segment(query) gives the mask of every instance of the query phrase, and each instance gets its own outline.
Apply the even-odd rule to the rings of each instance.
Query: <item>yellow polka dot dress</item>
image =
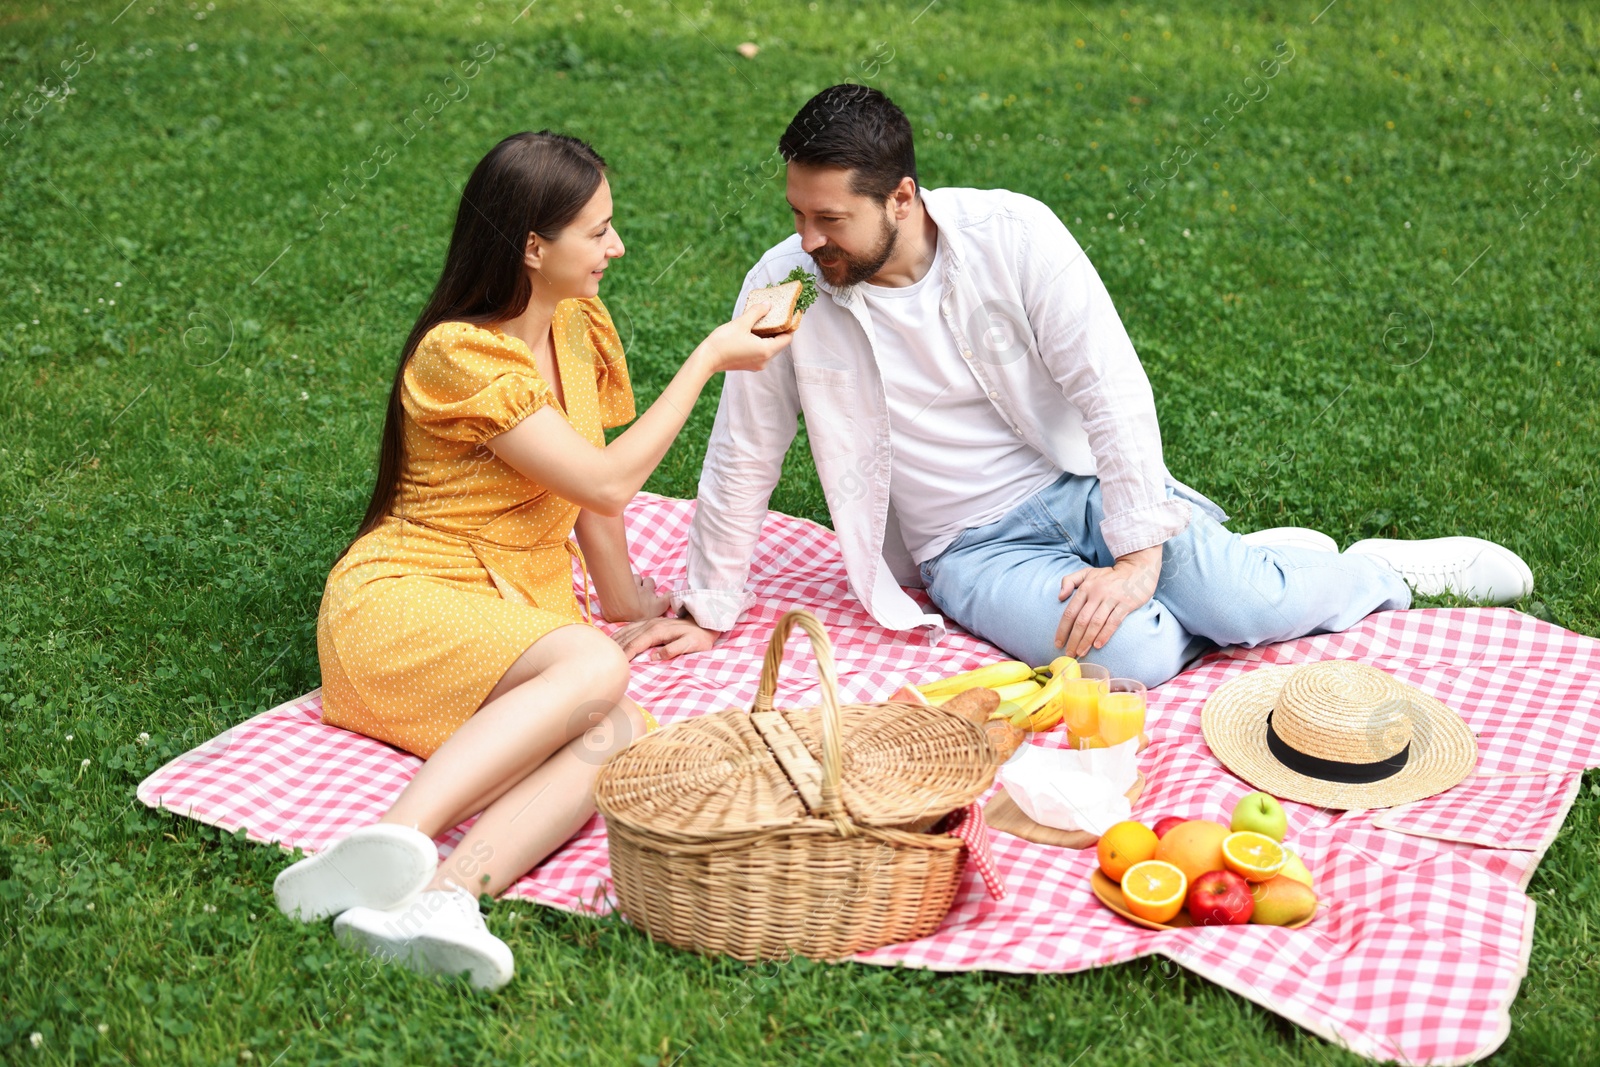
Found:
[[[327,581],[318,621],[318,647],[323,683],[323,722],[366,734],[426,758],[477,710],[504,673],[534,641],[560,626],[585,623],[573,590],[569,539],[580,508],[513,470],[483,445],[542,407],[560,404],[525,343],[494,328],[449,321],[433,328],[420,342],[401,377],[405,461],[394,506],[381,524],[360,538],[334,567]],[[636,412],[620,338],[602,302],[592,299],[562,301],[553,319],[554,350],[569,423],[595,446],[605,445],[604,430],[630,421]]]

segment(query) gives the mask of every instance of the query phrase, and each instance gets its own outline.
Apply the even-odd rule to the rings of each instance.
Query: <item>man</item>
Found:
[[[882,627],[943,634],[943,618],[923,611],[901,586],[923,586],[940,612],[1019,659],[1040,665],[1065,652],[1155,686],[1216,645],[1251,646],[1348,628],[1373,611],[1409,607],[1412,586],[1507,602],[1532,590],[1531,572],[1512,552],[1479,538],[1360,542],[1341,554],[1325,535],[1293,528],[1240,537],[1225,529],[1220,508],[1172,478],[1164,465],[1155,405],[1147,378],[1101,280],[1069,232],[1045,204],[1005,190],[919,189],[910,124],[888,97],[868,87],[839,84],[809,100],[780,139],[796,233],[767,252],[747,276],[740,296],[783,279],[797,264],[816,274],[819,294],[787,349],[762,371],[726,380],[700,483],[680,615],[633,625],[616,635],[630,656],[654,647],[656,659],[709,648],[750,603],[745,584],[766,506],[802,413],[853,591]]]

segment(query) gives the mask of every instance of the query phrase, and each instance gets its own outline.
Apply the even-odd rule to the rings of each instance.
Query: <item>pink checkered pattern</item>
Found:
[[[990,842],[995,877],[1010,893],[997,900],[979,862],[969,862],[953,910],[937,934],[860,957],[864,962],[948,970],[1073,972],[1150,955],[1165,957],[1360,1055],[1409,1063],[1464,1064],[1488,1054],[1503,1041],[1531,944],[1534,905],[1522,891],[1576,794],[1582,769],[1600,765],[1600,643],[1504,608],[1378,613],[1344,634],[1319,636],[1261,649],[1217,654],[1150,694],[1150,748],[1140,758],[1148,783],[1134,816],[1149,822],[1167,814],[1221,819],[1251,786],[1228,774],[1206,748],[1198,726],[1204,699],[1221,683],[1260,665],[1346,656],[1374,664],[1437,696],[1469,721],[1481,743],[1477,775],[1449,793],[1387,812],[1334,812],[1291,802],[1288,841],[1314,872],[1324,905],[1317,921],[1298,931],[1253,926],[1162,932],[1133,927],[1099,905],[1087,887],[1096,856],[995,834]],[[157,771],[138,790],[143,802],[264,840],[316,851],[350,829],[377,819],[413,774],[418,760],[358,735],[319,725],[320,693],[313,693],[244,722]],[[713,651],[664,663],[636,662],[629,693],[666,722],[731,706],[748,706],[756,691],[764,645],[778,617],[791,606],[812,609],[832,635],[844,700],[880,699],[905,682],[935,679],[1000,657],[994,648],[956,631],[940,646],[877,628],[850,595],[833,534],[814,523],[774,514],[766,522],[750,583],[760,602]],[[573,911],[603,912],[610,906],[605,834],[598,817],[507,895]],[[667,588],[680,583],[692,502],[642,495],[627,515],[637,565]],[[817,704],[814,660],[801,637],[790,641],[777,698],[786,707]]]
[[[967,863],[968,868],[977,870],[989,895],[996,901],[1004,901],[1008,895],[1001,875],[992,855],[991,834],[984,818],[982,805],[975,802],[968,806],[962,819],[949,833],[963,841],[968,848]]]
[[[1449,792],[1385,811],[1373,820],[1373,825],[1385,829],[1503,849],[1541,851],[1561,825],[1581,785],[1581,772],[1471,778]]]

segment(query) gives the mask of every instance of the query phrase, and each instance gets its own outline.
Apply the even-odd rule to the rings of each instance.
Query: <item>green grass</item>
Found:
[[[1587,634],[1600,633],[1596,480],[1598,167],[1571,162],[1575,148],[1598,153],[1600,19],[1589,5],[1376,2],[1161,5],[935,3],[799,4],[632,0],[630,10],[558,0],[410,5],[118,3],[0,10],[0,172],[0,404],[7,415],[0,450],[0,1057],[9,1062],[917,1063],[1334,1064],[1356,1059],[1237,997],[1155,960],[1065,977],[954,976],[806,963],[756,970],[661,949],[625,926],[502,904],[490,920],[517,952],[519,979],[487,998],[381,970],[273,912],[274,852],[136,804],[134,783],[160,763],[250,714],[318,684],[313,624],[324,575],[363,510],[382,402],[399,345],[436,274],[459,188],[475,159],[507,132],[548,126],[589,138],[609,160],[627,254],[606,284],[643,400],[655,395],[689,347],[727,313],[748,263],[789,230],[780,184],[759,179],[786,119],[810,93],[840,79],[886,89],[914,120],[925,185],[1005,186],[1045,199],[1089,247],[1153,379],[1173,472],[1227,505],[1241,530],[1292,521],[1338,536],[1478,534],[1510,544],[1532,563],[1540,588],[1522,608]],[[1533,956],[1498,1063],[1585,1063],[1600,1044],[1594,932],[1600,921],[1600,781],[1594,774],[1530,887],[1540,906]],[[715,401],[707,397],[649,489],[692,496]],[[827,512],[804,446],[797,443],[773,506],[825,522]],[[1234,114],[1226,100],[1286,40],[1295,58]],[[1196,155],[1141,207],[1126,185],[1156,172],[1182,139]],[[457,66],[485,42],[498,50],[470,81]],[[76,54],[72,94],[43,101]],[[362,167],[380,145],[395,152],[386,167]],[[416,109],[423,128],[407,142],[400,123]],[[754,62],[732,52],[746,38],[763,46]],[[429,93],[457,95],[429,119]]]

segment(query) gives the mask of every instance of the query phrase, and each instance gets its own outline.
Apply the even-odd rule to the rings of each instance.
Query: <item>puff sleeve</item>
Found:
[[[457,322],[436,325],[419,343],[402,376],[401,400],[403,408],[426,432],[449,441],[479,444],[512,428],[529,415],[556,400],[550,385],[539,373],[524,345],[484,328]]]
[[[599,413],[602,427],[609,429],[626,424],[635,418],[636,411],[631,382],[621,340],[607,309],[597,297],[581,301],[587,326],[586,344],[595,357]]]

